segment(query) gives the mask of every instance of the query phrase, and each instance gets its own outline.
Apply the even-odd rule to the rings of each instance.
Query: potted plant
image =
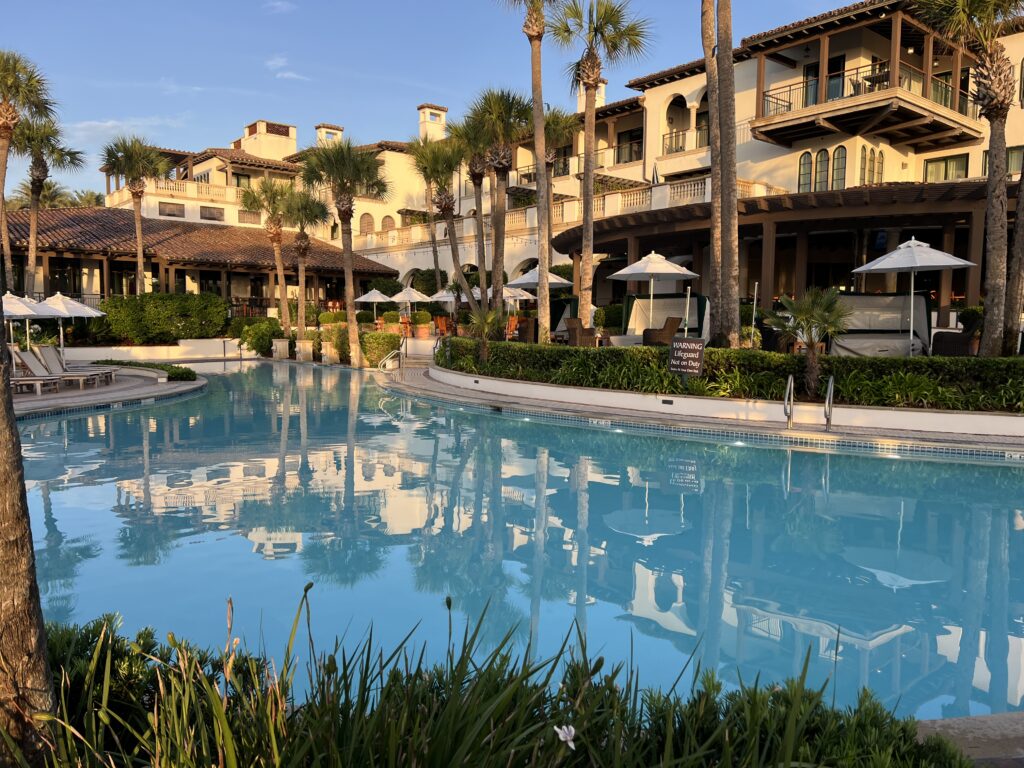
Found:
[[[411,313],[410,320],[412,327],[414,338],[421,339],[429,338],[430,332],[430,326],[432,319],[430,311],[420,310]]]
[[[784,295],[779,298],[785,310],[766,317],[766,324],[797,343],[797,351],[802,351],[806,354],[805,384],[808,395],[812,397],[818,396],[819,372],[818,354],[823,354],[826,339],[843,334],[847,329],[850,310],[840,302],[838,290],[834,288],[824,290],[813,286],[799,299],[792,299]]]
[[[401,334],[400,315],[399,311],[389,311],[383,313],[382,318],[384,325],[383,331],[387,333]]]

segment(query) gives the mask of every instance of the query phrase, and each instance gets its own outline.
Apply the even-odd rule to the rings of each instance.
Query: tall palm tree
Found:
[[[451,189],[452,180],[461,168],[463,160],[462,147],[455,141],[447,140],[442,142],[430,142],[419,146],[415,160],[417,168],[433,196],[428,204],[432,207],[436,207],[446,224],[453,268],[460,293],[465,295],[473,314],[479,310],[479,305],[473,297],[472,292],[462,268],[454,215],[456,198]]]
[[[306,263],[310,246],[310,238],[306,230],[327,224],[330,219],[330,212],[325,202],[307,190],[291,190],[285,202],[285,222],[298,230],[295,239],[297,261],[299,301],[297,307],[297,333],[300,340],[305,338],[306,322]]]
[[[72,192],[69,201],[70,207],[105,207],[105,196],[100,192],[91,190],[81,189]]]
[[[936,29],[951,40],[970,49],[979,61],[974,73],[974,98],[982,115],[989,123],[987,199],[985,228],[986,237],[985,319],[980,349],[981,355],[994,356],[1002,353],[1006,322],[1008,230],[1007,219],[1007,183],[1006,120],[1016,94],[1013,65],[999,39],[1006,31],[1008,26],[1024,9],[1023,0],[920,0],[917,6],[921,15]],[[953,86],[958,91],[959,86],[955,75]]]
[[[31,119],[21,121],[14,133],[12,145],[14,152],[30,158],[29,181],[29,238],[24,290],[29,295],[35,292],[35,276],[38,247],[38,215],[45,186],[51,170],[68,171],[81,169],[85,163],[82,152],[66,147],[59,127],[53,119]],[[68,192],[64,188],[61,203],[68,203]]]
[[[288,185],[265,177],[259,181],[258,185],[244,190],[240,206],[246,211],[263,214],[265,231],[272,247],[277,278],[279,310],[282,326],[286,335],[291,333],[291,321],[282,251],[283,229],[287,203],[292,190]]]
[[[39,194],[39,208],[45,209],[73,207],[72,193],[63,185],[51,179],[47,179],[43,184]],[[7,200],[7,210],[20,210],[31,207],[32,188],[30,179],[26,179],[18,184],[13,193]]]
[[[719,128],[719,156],[718,171],[720,175],[721,211],[720,219],[721,273],[719,332],[723,343],[732,348],[738,347],[740,331],[739,304],[738,192],[736,151],[736,109],[731,0],[717,0],[717,58],[718,100],[717,121]]]
[[[487,149],[487,135],[482,122],[470,113],[462,122],[448,123],[448,134],[460,147],[474,192],[474,216],[476,232],[476,258],[481,296],[480,305],[486,309],[489,304],[486,271],[486,243],[483,204],[483,183],[487,173],[486,153]]]
[[[542,204],[547,211],[546,228],[542,233],[549,245],[553,237],[553,194],[555,165],[557,158],[557,150],[567,144],[571,146],[580,128],[580,121],[577,115],[556,107],[549,107],[545,115],[545,176],[547,180],[546,194]],[[538,343],[548,343],[550,339],[550,297],[549,288],[542,292],[538,291]],[[539,196],[537,205],[542,205]]]
[[[436,142],[428,137],[418,137],[409,143],[409,149],[417,172],[424,181],[424,199],[429,230],[429,240],[432,252],[436,291],[441,290],[442,286],[438,247],[435,228],[433,205],[434,192],[432,183],[429,179],[424,167],[430,152]]]
[[[30,762],[41,762],[44,741],[31,716],[38,712],[52,712],[54,705],[51,674],[47,661],[46,638],[40,602],[23,467],[21,444],[10,391],[11,357],[5,344],[0,346],[0,514],[0,570],[4,575],[0,595],[0,655],[5,661],[0,667],[0,727],[28,756]],[[17,124],[25,117],[40,118],[52,116],[53,108],[45,79],[33,64],[18,54],[0,50],[0,230],[2,234],[4,257],[4,289],[11,286],[13,274],[10,243],[3,198],[10,147]],[[4,319],[0,306],[0,325]]]
[[[701,0],[701,34],[706,74],[706,89],[710,116],[709,129],[711,208],[708,279],[710,306],[710,325],[711,337],[717,339],[721,325],[720,319],[722,306],[722,196],[720,167],[721,143],[721,130],[718,118],[719,108],[719,86],[718,61],[715,52],[717,42],[715,18],[715,0]]]
[[[583,87],[585,97],[584,138],[583,219],[583,236],[580,272],[579,316],[583,327],[590,327],[592,306],[594,202],[596,132],[596,94],[601,83],[604,64],[612,65],[644,55],[650,38],[649,21],[631,16],[629,0],[585,0],[567,0],[558,10],[550,25],[551,35],[565,48],[582,47],[581,56],[571,68],[572,88]]]
[[[137,264],[136,273],[136,295],[142,295],[145,291],[145,276],[144,246],[142,227],[142,202],[145,191],[146,180],[156,178],[164,178],[168,175],[170,168],[169,160],[139,136],[118,136],[102,149],[103,165],[108,173],[124,178],[125,184],[132,196],[135,223]]]
[[[504,283],[505,220],[509,174],[513,166],[515,146],[528,133],[533,109],[528,100],[513,91],[505,89],[488,89],[478,96],[470,107],[470,120],[479,121],[487,138],[486,160],[492,174],[491,200],[492,242],[492,266],[491,289],[495,305],[501,308]]]
[[[1004,335],[1004,354],[1009,355],[1016,354],[1020,331],[1020,319],[1024,311],[1024,174],[1018,187],[1012,253],[1010,259],[1010,276],[1006,294],[1006,313]]]
[[[389,190],[388,183],[381,174],[381,163],[374,152],[356,149],[348,138],[340,141],[324,143],[310,149],[304,162],[302,179],[305,186],[311,188],[324,188],[330,191],[341,227],[345,281],[345,303],[351,363],[355,367],[361,367],[363,363],[359,343],[355,301],[354,258],[352,247],[352,221],[356,196],[377,200],[386,200]]]

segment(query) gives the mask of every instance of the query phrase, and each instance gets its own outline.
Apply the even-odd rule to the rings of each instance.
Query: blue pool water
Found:
[[[851,703],[864,685],[899,712],[930,718],[1021,709],[1024,688],[1024,468],[801,452],[623,434],[405,401],[349,371],[240,363],[209,375],[209,389],[199,397],[136,410],[24,423],[22,431],[43,606],[49,619],[84,621],[116,610],[129,631],[148,625],[212,646],[224,644],[226,598],[235,601],[235,630],[252,647],[281,652],[304,584],[312,580],[313,628],[321,648],[338,635],[361,639],[371,624],[380,642],[395,643],[418,623],[414,637],[440,656],[449,633],[444,598],[450,594],[458,621],[475,620],[486,605],[485,642],[494,642],[513,626],[517,643],[554,651],[577,620],[594,654],[637,663],[644,684],[669,686],[692,654],[728,682],[778,679],[798,673],[809,648],[813,680],[832,679],[838,703]]]

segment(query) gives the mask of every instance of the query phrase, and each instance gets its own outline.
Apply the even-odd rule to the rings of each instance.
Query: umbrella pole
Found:
[[[27,351],[31,351],[30,325],[30,320],[26,317],[25,322],[26,345]]]
[[[687,287],[686,300],[684,314],[684,338],[688,338],[689,322],[690,301],[691,297],[691,287],[688,283]]]
[[[64,341],[63,322],[62,318],[58,318],[59,331],[60,345],[60,350],[62,362],[64,361]]]
[[[654,329],[653,309],[653,305],[654,299],[653,292],[654,278],[652,277],[649,281],[649,328]]]
[[[915,271],[911,269],[910,276],[910,311],[909,316],[910,320],[909,335],[909,356],[913,357],[913,345],[914,331],[913,327],[914,323],[914,308],[915,298],[914,293]]]

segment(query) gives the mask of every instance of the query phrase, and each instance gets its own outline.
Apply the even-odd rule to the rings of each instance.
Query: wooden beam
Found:
[[[815,125],[822,127],[832,132],[844,135],[849,135],[850,132],[842,130],[828,119],[823,117],[819,117],[814,120]]]
[[[898,110],[898,103],[894,99],[882,107],[864,123],[861,126],[857,132],[861,135],[870,135],[870,132],[876,128],[884,119],[894,113]]]
[[[892,125],[885,128],[886,132],[901,132],[905,130],[934,122],[934,117],[927,117],[917,118]],[[897,103],[893,102],[894,106]],[[862,133],[864,132],[862,128]]]
[[[794,59],[777,52],[767,54],[761,53],[758,54],[759,57],[765,57],[781,65],[794,70],[797,66],[797,61]]]
[[[930,133],[919,137],[909,138],[895,142],[891,144],[894,148],[900,146],[905,145],[919,147],[925,144],[933,144],[943,139],[958,136],[964,133],[964,129],[956,128],[936,133]]]
[[[949,327],[950,321],[950,312],[952,277],[952,270],[947,269],[940,272],[940,285],[938,295],[938,327]],[[955,222],[950,221],[943,225],[942,242],[942,250],[947,253],[953,254],[955,246]]]
[[[901,11],[897,11],[892,14],[889,67],[890,77],[890,88],[896,87],[899,83],[901,52],[901,46],[902,24],[903,15]]]
[[[817,104],[826,104],[827,98],[829,43],[830,38],[828,34],[823,34],[820,39],[819,48],[818,84],[817,93]]]

